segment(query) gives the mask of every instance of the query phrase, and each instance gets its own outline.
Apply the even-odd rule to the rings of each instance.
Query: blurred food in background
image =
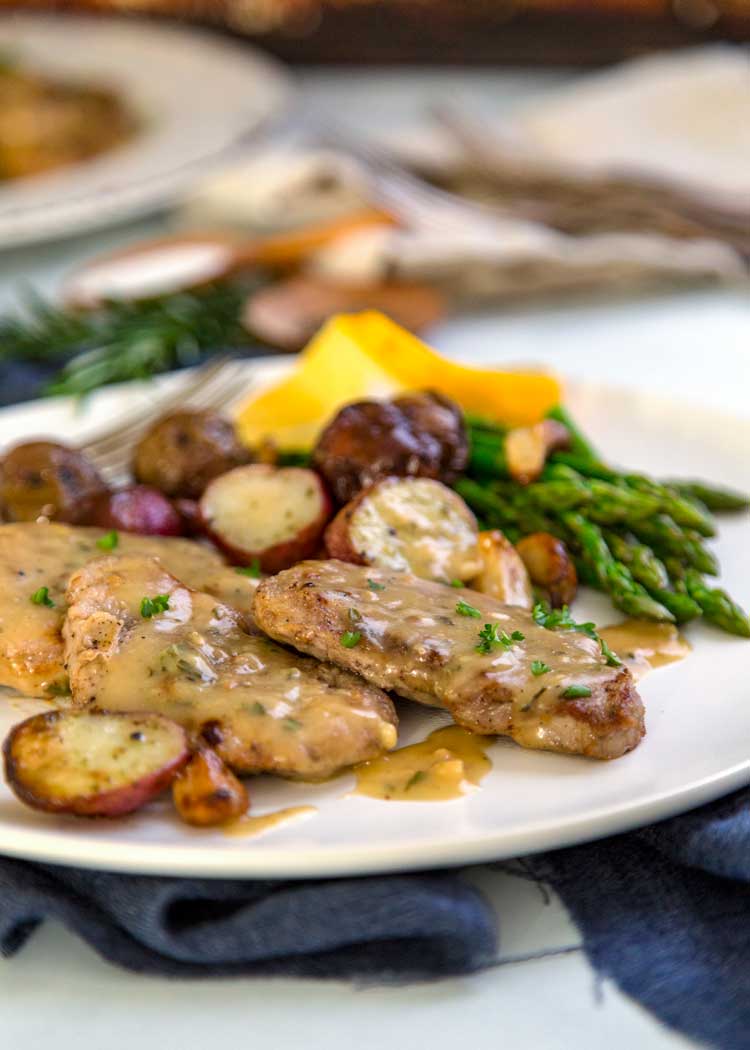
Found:
[[[138,122],[127,103],[112,87],[99,83],[73,83],[27,66],[13,54],[0,52],[0,180],[16,179],[49,171],[92,158],[129,140],[137,132]]]
[[[746,0],[483,0],[467,4],[466,0],[56,0],[13,0],[14,6],[165,14],[213,23],[257,40],[286,61],[326,61],[344,64],[367,62],[489,63],[499,61],[519,65],[597,65],[664,48],[691,45],[707,39],[747,40],[750,36],[750,11]]]

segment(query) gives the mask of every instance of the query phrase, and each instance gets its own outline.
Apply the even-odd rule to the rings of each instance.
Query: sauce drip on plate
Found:
[[[316,807],[310,806],[298,806],[283,809],[259,816],[253,816],[246,814],[222,828],[224,834],[231,836],[249,836],[258,835],[296,819],[316,812]]]
[[[679,633],[675,625],[636,620],[628,620],[622,623],[600,629],[599,634],[616,654],[625,662],[637,681],[654,669],[683,659],[691,652],[691,647]]]
[[[474,734],[457,726],[449,726],[433,732],[422,742],[402,748],[355,767],[357,782],[356,793],[378,799],[406,801],[441,801],[460,797],[465,794],[468,784],[478,784],[493,766],[485,751],[493,738]]]

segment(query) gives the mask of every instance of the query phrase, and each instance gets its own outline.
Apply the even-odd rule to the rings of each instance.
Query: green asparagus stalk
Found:
[[[570,451],[585,461],[596,463],[601,462],[601,458],[567,411],[562,405],[558,405],[548,411],[547,417],[563,424],[568,430],[570,434]]]
[[[677,481],[665,482],[673,489],[684,497],[702,503],[709,511],[716,512],[738,511],[747,509],[750,505],[750,497],[744,493],[698,481]]]
[[[628,567],[614,558],[607,544],[601,529],[577,512],[567,512],[560,519],[580,546],[582,561],[590,567],[591,573],[586,575],[595,580],[598,587],[608,593],[614,605],[631,617],[655,620],[662,622],[674,622],[674,616],[667,607],[652,597],[645,588],[634,579]]]
[[[685,578],[688,594],[700,607],[706,620],[715,624],[727,632],[744,637],[750,637],[750,619],[747,614],[723,589],[709,587],[695,570],[688,570]]]
[[[716,529],[713,521],[706,509],[696,502],[681,495],[669,487],[641,475],[627,474],[624,478],[625,483],[632,489],[642,493],[648,493],[659,500],[661,511],[667,514],[680,526],[693,529],[706,538],[716,535]]]

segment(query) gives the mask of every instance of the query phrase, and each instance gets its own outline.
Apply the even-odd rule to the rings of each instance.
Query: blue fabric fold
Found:
[[[529,858],[526,865],[535,877],[550,884],[559,894],[583,934],[585,951],[595,969],[648,1009],[665,1024],[693,1039],[726,1050],[750,1047],[750,789],[744,789],[716,802],[659,824],[607,840]]]
[[[172,976],[278,975],[379,980],[420,980],[474,972],[495,959],[498,940],[495,912],[481,894],[453,872],[306,882],[254,881],[164,878],[95,872],[0,858],[0,952],[7,956],[17,952],[42,920],[54,917],[88,942],[101,956],[130,970]]]

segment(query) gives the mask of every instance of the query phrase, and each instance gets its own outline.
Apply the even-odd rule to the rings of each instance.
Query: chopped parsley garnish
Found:
[[[289,717],[284,719],[283,724],[285,728],[290,731],[296,731],[302,728],[302,724],[299,720]]]
[[[568,606],[564,605],[561,609],[548,610],[542,603],[538,603],[533,606],[532,615],[537,624],[549,630],[561,628],[580,633],[598,643],[608,666],[621,666],[622,662],[619,658],[610,648],[604,639],[600,637],[593,622],[577,623],[570,614]]]
[[[477,618],[481,618],[481,611],[467,602],[461,599],[457,603],[455,607],[455,611],[462,616]]]
[[[504,631],[498,632],[498,624],[485,624],[483,628],[479,633],[479,644],[475,647],[478,652],[486,654],[490,653],[495,646],[501,646],[508,650],[513,647],[514,643],[525,641],[525,636],[522,632],[515,630],[509,635]]]
[[[169,595],[161,594],[152,598],[148,597],[144,597],[141,602],[140,609],[141,616],[144,618],[150,618],[169,609],[169,604],[170,600]]]
[[[368,578],[367,583],[369,590],[376,592],[385,590],[385,585],[376,581],[372,579]]]
[[[115,530],[111,530],[96,541],[96,546],[103,551],[110,551],[116,549],[119,543],[119,533]]]
[[[353,607],[348,610],[348,615],[351,622],[355,623],[359,622],[363,618],[359,610]]]
[[[55,603],[49,596],[49,589],[45,585],[39,588],[32,594],[31,599],[32,603],[49,607],[54,607]]]
[[[456,588],[461,588],[464,586],[464,582],[457,578],[455,578],[450,581],[450,586]]]
[[[265,716],[267,713],[265,706],[257,701],[253,703],[251,710],[253,714],[261,716]]]
[[[234,570],[238,574],[252,578],[257,579],[261,577],[261,571],[259,559],[255,557],[249,566],[238,567]]]
[[[346,648],[350,649],[355,647],[361,641],[361,633],[357,631],[346,631],[342,633],[340,640],[342,645]]]
[[[552,670],[551,666],[540,660],[533,660],[530,665],[532,674],[536,677],[540,676],[549,672]]]
[[[570,699],[582,698],[591,696],[591,690],[588,686],[575,684],[567,687],[562,693],[563,698]]]
[[[611,649],[604,639],[600,637],[599,640],[602,653],[606,659],[606,665],[616,667],[622,665],[622,661]]]
[[[417,770],[411,776],[406,783],[404,790],[408,790],[426,778],[427,775],[425,771]]]

